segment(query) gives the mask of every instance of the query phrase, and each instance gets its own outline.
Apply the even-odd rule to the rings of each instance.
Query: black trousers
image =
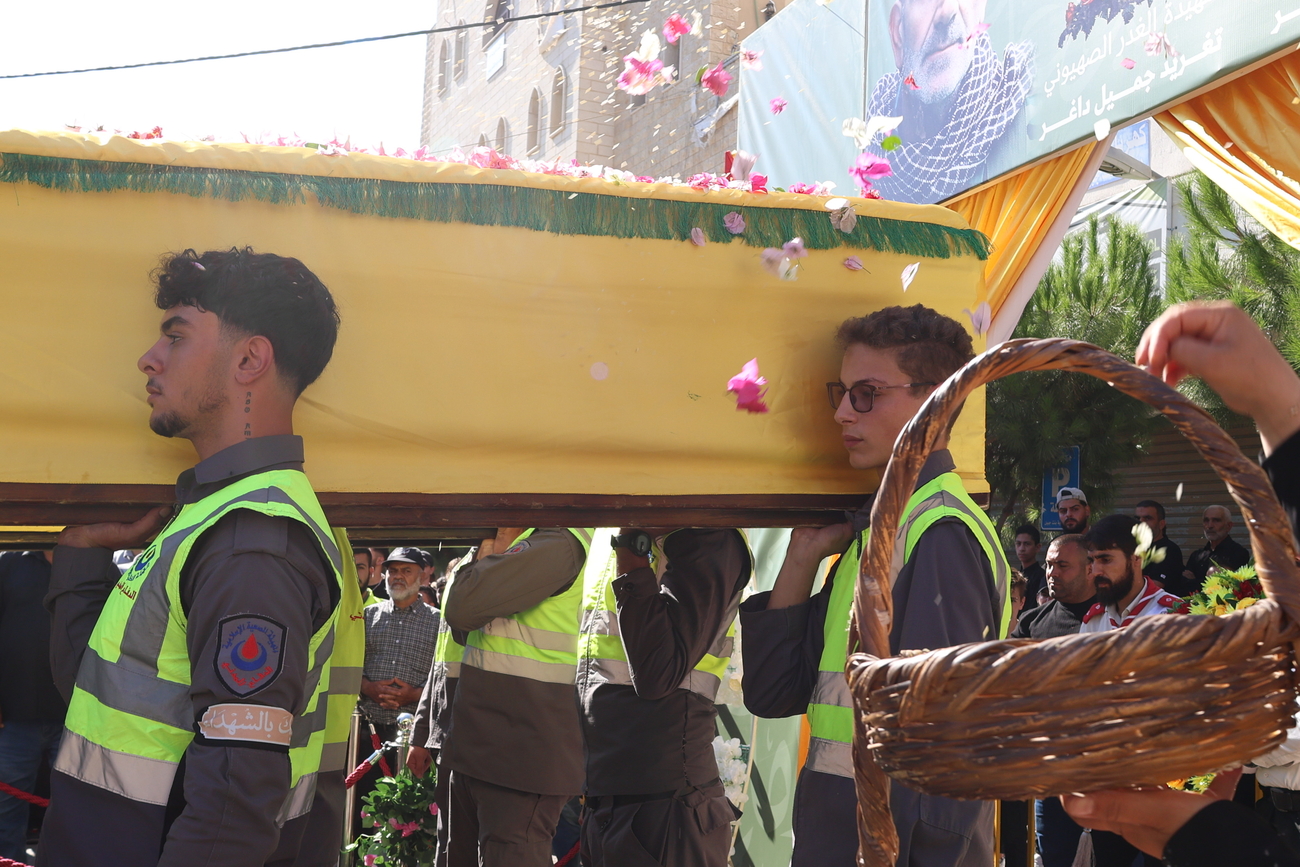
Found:
[[[718,785],[655,796],[622,796],[588,797],[581,828],[581,854],[583,867],[726,867],[730,849],[731,821],[739,817],[739,813],[726,798],[723,787]]]

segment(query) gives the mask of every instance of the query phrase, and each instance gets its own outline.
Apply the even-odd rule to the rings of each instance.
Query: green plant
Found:
[[[348,852],[355,852],[364,867],[425,867],[433,864],[437,845],[437,809],[434,803],[436,770],[431,767],[423,778],[416,777],[404,768],[396,777],[384,777],[377,782],[374,790],[363,799],[365,806],[362,814],[364,826],[375,829],[374,833],[361,836],[344,849]]]
[[[1260,226],[1209,178],[1197,171],[1178,183],[1177,188],[1187,223],[1186,238],[1172,237],[1168,251],[1168,293],[1170,302],[1223,299],[1232,301],[1252,316],[1293,366],[1300,368],[1300,252]],[[1189,380],[1180,388],[1224,424],[1240,424],[1247,420],[1228,411],[1220,397],[1198,380]]]

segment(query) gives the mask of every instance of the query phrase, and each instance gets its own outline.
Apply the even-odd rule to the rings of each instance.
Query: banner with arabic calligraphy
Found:
[[[862,147],[889,160],[894,174],[873,180],[875,189],[887,199],[916,203],[934,203],[1146,114],[1234,70],[1273,53],[1300,38],[1300,0],[960,0],[937,11],[934,0],[797,0],[744,42],[747,49],[763,51],[763,69],[742,70],[740,148],[759,153],[772,185],[813,177],[847,186],[853,182],[848,171]],[[902,118],[864,141],[840,134],[844,120],[877,116]],[[838,34],[835,51],[821,50],[809,34],[818,31]],[[839,81],[828,89],[791,87],[802,81]],[[779,96],[788,103],[779,116],[770,112],[770,101]]]

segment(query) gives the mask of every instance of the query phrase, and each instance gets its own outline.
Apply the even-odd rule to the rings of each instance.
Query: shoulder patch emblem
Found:
[[[530,547],[530,541],[525,539],[518,542],[507,549],[502,553],[506,555],[515,554],[524,551]]]
[[[273,683],[280,674],[283,664],[283,647],[286,630],[284,626],[269,618],[253,615],[234,615],[221,620],[218,629],[218,642],[214,664],[218,677],[232,694],[242,697],[256,693]]]

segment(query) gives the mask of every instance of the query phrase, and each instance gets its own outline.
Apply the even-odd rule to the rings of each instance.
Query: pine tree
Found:
[[[1064,447],[1080,445],[1083,484],[1096,514],[1113,500],[1117,469],[1133,464],[1160,420],[1151,409],[1091,376],[1058,370],[1015,375],[992,383],[988,388],[987,455],[986,471],[994,502],[1003,504],[997,521],[1000,532],[1013,518],[1036,518],[1044,468],[1057,464]],[[1131,360],[1143,331],[1164,307],[1151,265],[1154,248],[1135,225],[1109,217],[1103,226],[1093,217],[1085,229],[1065,238],[1060,255],[1048,268],[1013,334],[1014,338],[1063,336],[1090,342]]]
[[[1291,363],[1300,370],[1300,252],[1263,228],[1233,202],[1227,193],[1198,171],[1177,184],[1187,222],[1187,239],[1172,238],[1168,252],[1168,296],[1171,303],[1192,300],[1231,300],[1251,315]],[[1227,409],[1218,395],[1198,381],[1189,381],[1181,388],[1224,425],[1247,421]]]

